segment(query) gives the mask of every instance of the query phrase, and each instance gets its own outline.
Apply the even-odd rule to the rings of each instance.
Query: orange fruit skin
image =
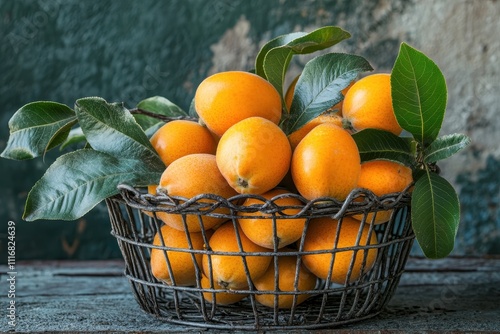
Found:
[[[400,135],[402,130],[397,121],[393,110],[392,103],[390,80],[390,74],[382,73],[369,75],[356,82],[347,92],[343,102],[342,113],[346,127],[355,131],[359,131],[368,128],[372,128],[384,130],[391,132],[396,135]]]
[[[151,252],[151,257],[150,262],[153,276],[167,284],[172,285],[174,280],[176,286],[186,286],[195,285],[196,281],[196,272],[195,265],[199,268],[201,268],[202,255],[187,252],[177,251],[166,251],[172,272],[173,278],[170,275],[164,250],[153,248]],[[175,229],[167,225],[163,225],[161,229],[164,245],[170,247],[184,249],[190,249],[186,232]],[[203,250],[205,243],[201,232],[195,232],[189,234],[191,241],[194,250]],[[154,237],[153,245],[162,246],[159,232]]]
[[[157,189],[158,185],[149,185],[147,188],[149,194],[157,196]],[[165,213],[160,211],[156,211],[156,214],[157,218],[163,221],[168,218],[165,215]],[[142,212],[151,217],[155,217],[154,216],[153,212],[142,210],[144,211]]]
[[[351,191],[356,187],[360,171],[360,156],[356,144],[350,134],[345,130],[333,124],[325,123],[317,126],[310,131],[299,143],[293,153],[291,165],[291,174],[295,185],[300,194],[307,199],[310,200],[325,196],[334,198],[338,200],[344,200]]]
[[[273,221],[270,214],[265,214],[261,212],[249,213],[238,212],[238,215],[250,216],[250,218],[243,218],[237,219],[242,230],[249,239],[255,243],[265,248],[274,249]],[[284,218],[282,219],[276,218],[276,230],[278,241],[277,250],[298,240],[302,234],[306,219],[304,218]],[[281,206],[301,206],[302,202],[295,198],[285,198],[274,200],[275,204]],[[282,189],[274,189],[263,194],[261,196],[269,200],[278,195],[289,193],[289,191]],[[247,198],[242,206],[258,205],[262,205],[263,202],[254,198]],[[293,215],[298,213],[301,209],[290,209],[283,210],[284,215]],[[264,216],[271,217],[267,219],[252,218],[251,217]],[[281,216],[279,213],[277,216]]]
[[[240,71],[227,71],[214,74],[201,82],[196,91],[194,101],[196,111],[203,122],[210,130],[220,137],[229,127],[246,118],[256,116],[262,117],[268,119],[276,124],[281,120],[282,106],[280,94],[277,91],[268,81],[257,75],[252,73]]]
[[[154,195],[158,194],[156,192],[157,185],[149,185],[147,188],[149,194]],[[153,212],[144,210],[142,210],[142,212],[151,217],[153,217]]]
[[[226,181],[220,172],[217,166],[215,155],[199,153],[200,154],[191,154],[177,159],[166,168],[161,177],[157,192],[179,197],[190,198],[194,197],[200,194],[215,194],[227,198],[231,197],[237,194]],[[226,220],[225,218],[212,217],[190,214],[185,216],[188,230],[194,232],[201,231],[202,227],[199,222],[200,217],[203,222],[203,229],[207,230]],[[162,212],[158,214],[159,218],[166,224],[183,231],[184,227],[182,215]],[[220,208],[213,211],[217,213],[229,214],[229,209]],[[205,202],[209,203],[213,200],[206,199]]]
[[[313,273],[320,278],[326,280],[329,272],[332,269],[330,280],[339,284],[343,284],[347,281],[352,282],[360,278],[362,274],[367,272],[373,267],[378,252],[376,248],[371,248],[368,250],[359,250],[354,256],[354,251],[340,251],[336,253],[325,253],[304,255],[303,260],[304,265]],[[309,224],[304,241],[304,251],[333,250],[337,233],[338,221],[325,216],[325,218],[312,219]],[[355,246],[360,227],[360,222],[350,217],[344,217],[340,229],[340,233],[338,238],[337,249]],[[374,231],[368,241],[369,224],[362,224],[362,234],[359,240],[359,246],[372,245],[377,245],[377,239]],[[355,258],[351,274],[349,278],[347,276],[349,268],[354,257]],[[333,266],[330,265],[333,254],[335,255]],[[362,270],[362,264],[366,254],[366,263]]]
[[[291,292],[295,291],[295,277],[297,266],[297,256],[278,256],[278,277],[279,281],[278,286],[280,292]],[[273,261],[264,275],[254,281],[255,288],[260,291],[276,291],[275,286],[275,267]],[[315,275],[301,265],[298,272],[298,283],[297,287],[298,291],[309,291],[315,288],[317,279]],[[278,297],[278,308],[284,308],[289,309],[293,307],[294,294],[280,294]],[[255,299],[261,304],[273,308],[275,300],[275,293],[269,294],[256,294]],[[310,294],[302,294],[298,293],[296,299],[296,305],[300,304],[309,298]]]
[[[348,91],[352,86],[355,82],[356,81],[352,81],[348,86],[341,91],[341,92],[344,97],[341,101],[331,107],[329,110],[337,110],[337,114],[338,116],[342,116],[343,105],[345,97]]]
[[[411,169],[401,164],[395,162],[384,160],[373,160],[362,163],[360,175],[357,188],[365,188],[371,190],[375,195],[380,196],[403,191],[413,180]],[[374,223],[377,224],[383,223],[389,220],[393,210],[378,211],[374,217],[374,213],[368,213],[365,222],[370,223],[374,219]],[[364,215],[354,215],[353,217],[361,221]]]
[[[216,155],[217,164],[220,171],[227,181],[239,194],[261,194],[275,188],[284,177],[289,169],[292,152],[287,136],[276,124],[262,117],[250,117],[237,123],[227,130],[221,138],[218,145]]]
[[[342,128],[342,117],[335,113],[325,113],[318,116],[306,124],[302,127],[292,133],[288,137],[293,151],[300,141],[315,127],[320,124],[327,123],[331,123],[336,125]]]
[[[207,128],[195,122],[186,120],[174,120],[167,123],[157,130],[150,140],[152,145],[166,166],[170,165],[174,161],[179,158],[188,154],[201,153],[215,154],[217,145],[213,136]]]
[[[220,292],[203,292],[204,299],[211,303],[214,303],[214,299],[217,305],[228,305],[236,303],[240,301],[245,298],[249,294],[242,293]],[[214,281],[212,286],[209,278],[203,275],[201,281],[201,287],[204,289],[213,289],[220,290],[225,289],[219,285]],[[248,290],[248,287],[244,288]]]
[[[248,282],[243,261],[242,255],[211,255],[203,254],[202,262],[204,275],[209,277],[213,277],[214,282],[226,289],[242,289],[248,287]],[[232,221],[228,221],[219,227],[213,234],[209,241],[210,249],[217,252],[240,252],[237,239],[237,235]],[[271,256],[245,256],[248,268],[250,277],[253,280],[263,275],[267,269],[271,261]],[[238,232],[244,252],[264,252],[266,249],[254,243],[245,236],[238,225]],[[211,261],[212,275],[210,276],[210,269],[209,256]]]

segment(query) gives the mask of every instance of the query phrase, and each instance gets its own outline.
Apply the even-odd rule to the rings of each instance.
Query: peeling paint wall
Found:
[[[356,53],[366,57],[377,71],[390,71],[401,42],[405,41],[429,55],[443,71],[449,88],[448,107],[442,134],[461,132],[470,136],[474,142],[469,148],[442,164],[443,174],[458,189],[462,207],[462,219],[454,255],[500,254],[499,168],[500,164],[499,72],[500,30],[500,2],[495,0],[407,0],[346,0],[300,1],[296,0],[258,1],[229,0],[111,1],[22,0],[0,2],[0,144],[0,150],[4,149],[8,134],[7,122],[14,112],[25,103],[38,100],[52,100],[72,105],[77,98],[96,95],[111,101],[124,101],[129,107],[148,96],[163,95],[187,109],[199,82],[209,74],[230,69],[248,70],[253,67],[252,61],[263,43],[273,37],[293,31],[309,31],[324,25],[338,25],[349,31],[354,37],[331,49],[338,52]],[[44,161],[39,159],[28,162],[0,160],[1,187],[0,198],[0,235],[5,236],[5,221],[17,221],[18,258],[82,258],[119,257],[115,240],[110,236],[106,209],[102,205],[78,222],[21,222],[21,215],[28,190],[55,158],[55,154],[48,154]],[[296,57],[291,65],[289,77],[294,77],[312,56]]]

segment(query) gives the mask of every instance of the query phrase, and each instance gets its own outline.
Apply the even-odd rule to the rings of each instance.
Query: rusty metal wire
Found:
[[[143,310],[163,320],[178,324],[209,328],[237,330],[296,329],[308,329],[338,326],[370,318],[380,313],[393,295],[401,276],[414,239],[410,218],[410,205],[411,195],[409,190],[380,197],[365,189],[355,189],[343,203],[331,198],[321,198],[311,201],[292,193],[279,195],[269,200],[257,195],[238,195],[228,199],[210,194],[203,194],[189,199],[172,197],[164,195],[154,196],[143,190],[121,184],[119,195],[106,200],[112,225],[112,234],[116,237],[126,264],[125,274],[131,282],[132,289],[137,301]],[[254,213],[253,218],[272,218],[275,232],[277,220],[287,218],[306,219],[304,230],[296,248],[280,253],[276,248],[263,252],[246,252],[240,247],[240,252],[224,252],[212,250],[209,245],[209,237],[206,231],[201,231],[207,248],[203,250],[194,249],[188,236],[189,249],[172,248],[164,245],[153,246],[152,241],[156,233],[161,233],[162,222],[156,215],[160,212],[180,214],[185,222],[187,215],[196,215],[201,225],[206,216],[223,218],[233,222],[238,240],[238,219],[243,218],[249,213]],[[371,248],[377,248],[377,256],[374,266],[354,282],[342,284],[331,283],[327,280],[318,279],[315,289],[307,291],[281,291],[277,289],[269,291],[259,291],[253,286],[245,259],[249,256],[295,256],[299,265],[304,255],[325,253],[332,255],[332,262],[336,253],[349,251],[364,254],[362,268],[366,265],[367,250]],[[230,291],[230,293],[249,295],[235,305],[223,306],[205,301],[203,293],[229,292],[227,290],[201,287],[202,269],[196,263],[194,254],[242,256],[250,288]],[[329,249],[314,251],[304,251],[303,244],[309,223],[314,218],[329,217],[336,218],[341,226],[344,217],[356,214],[362,215],[358,237],[359,241],[363,226],[369,225],[369,235],[375,234],[379,244],[366,246],[358,245],[341,248],[334,245]],[[160,282],[151,274],[150,255],[153,247],[164,251],[168,269],[172,273],[167,252],[174,250],[191,254],[195,268],[197,281],[194,286],[178,286],[173,279],[171,286]],[[290,295],[307,294],[310,298],[301,304],[294,303],[291,309],[279,309],[277,303],[271,308],[257,304],[255,297],[262,293],[277,295]],[[368,213],[393,209],[389,222],[377,225],[367,219]],[[283,197],[295,197],[302,205],[294,206],[279,206],[275,201]],[[248,197],[258,198],[261,204],[242,207],[241,202]],[[294,215],[286,215],[285,210],[290,208],[299,209]],[[348,278],[353,270],[353,260],[348,272]],[[225,208],[227,213],[221,213],[219,208]],[[209,273],[213,270],[209,260]],[[295,282],[299,281],[296,273]]]

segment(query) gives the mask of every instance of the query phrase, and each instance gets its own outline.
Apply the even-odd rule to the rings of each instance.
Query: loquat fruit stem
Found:
[[[247,180],[246,180],[242,178],[238,178],[237,183],[237,185],[243,188],[248,188],[249,185]]]
[[[342,121],[342,127],[346,130],[353,134],[357,132],[355,128],[353,126],[350,120],[346,118],[343,118]]]

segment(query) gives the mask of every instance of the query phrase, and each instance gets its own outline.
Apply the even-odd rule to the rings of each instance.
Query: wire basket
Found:
[[[290,208],[275,204],[276,197],[270,200],[254,195],[240,195],[227,199],[209,194],[203,194],[190,199],[175,198],[164,195],[154,196],[141,189],[120,185],[120,194],[106,200],[112,226],[112,234],[116,237],[126,264],[125,275],[130,281],[135,298],[143,310],[163,320],[173,323],[207,328],[260,330],[273,329],[307,329],[338,326],[370,318],[380,313],[393,295],[403,272],[414,238],[410,217],[410,205],[411,195],[408,190],[380,197],[365,189],[354,189],[343,203],[330,198],[320,198],[309,202],[297,194],[285,194],[278,197],[295,197],[301,201],[299,212],[287,218],[306,219],[301,238],[292,249],[284,253],[274,249],[259,253],[244,252],[240,245],[240,251],[227,254],[241,257],[249,284],[249,288],[228,291],[233,294],[245,294],[245,298],[235,304],[225,306],[209,302],[202,295],[208,293],[216,297],[222,291],[212,285],[208,288],[202,288],[200,281],[204,270],[196,264],[195,254],[202,254],[210,257],[219,254],[210,249],[208,232],[202,231],[206,248],[202,250],[190,249],[182,250],[192,255],[196,273],[196,283],[189,287],[162,283],[153,276],[150,263],[151,252],[155,248],[163,250],[168,265],[167,251],[176,249],[162,245],[153,246],[153,238],[163,225],[157,213],[166,212],[181,215],[185,224],[187,215],[196,215],[200,223],[208,216],[223,218],[232,222],[239,240],[238,220],[250,212],[262,214],[261,218],[272,216],[274,230],[276,234],[276,222],[286,216],[283,211]],[[311,221],[316,218],[331,217],[338,220],[339,229],[345,217],[355,214],[362,215],[360,226],[369,226],[369,235],[374,234],[379,242],[375,245],[363,246],[359,244],[362,228],[358,234],[356,244],[343,249],[335,244],[320,252],[331,255],[332,264],[338,252],[349,252],[363,256],[362,266],[366,266],[366,257],[369,249],[377,249],[376,257],[372,268],[353,281],[346,280],[344,284],[331,283],[332,267],[326,279],[317,279],[314,289],[299,292],[295,283],[295,291],[280,291],[277,277],[274,290],[262,291],[256,289],[249,274],[245,259],[249,256],[269,256],[276,260],[281,256],[294,256],[299,266],[306,255],[319,253],[304,251],[303,242]],[[255,300],[257,295],[265,293],[274,296],[274,307],[263,306]],[[285,294],[292,295],[294,300],[291,308],[283,309],[278,307],[278,297]],[[375,224],[374,214],[383,210],[392,210],[389,221],[383,224]],[[262,204],[242,207],[241,202],[248,197],[259,198]],[[309,298],[303,303],[297,303],[298,296],[306,294]],[[348,278],[353,270],[353,259],[348,270]],[[229,213],[221,213],[220,208],[227,208]]]

